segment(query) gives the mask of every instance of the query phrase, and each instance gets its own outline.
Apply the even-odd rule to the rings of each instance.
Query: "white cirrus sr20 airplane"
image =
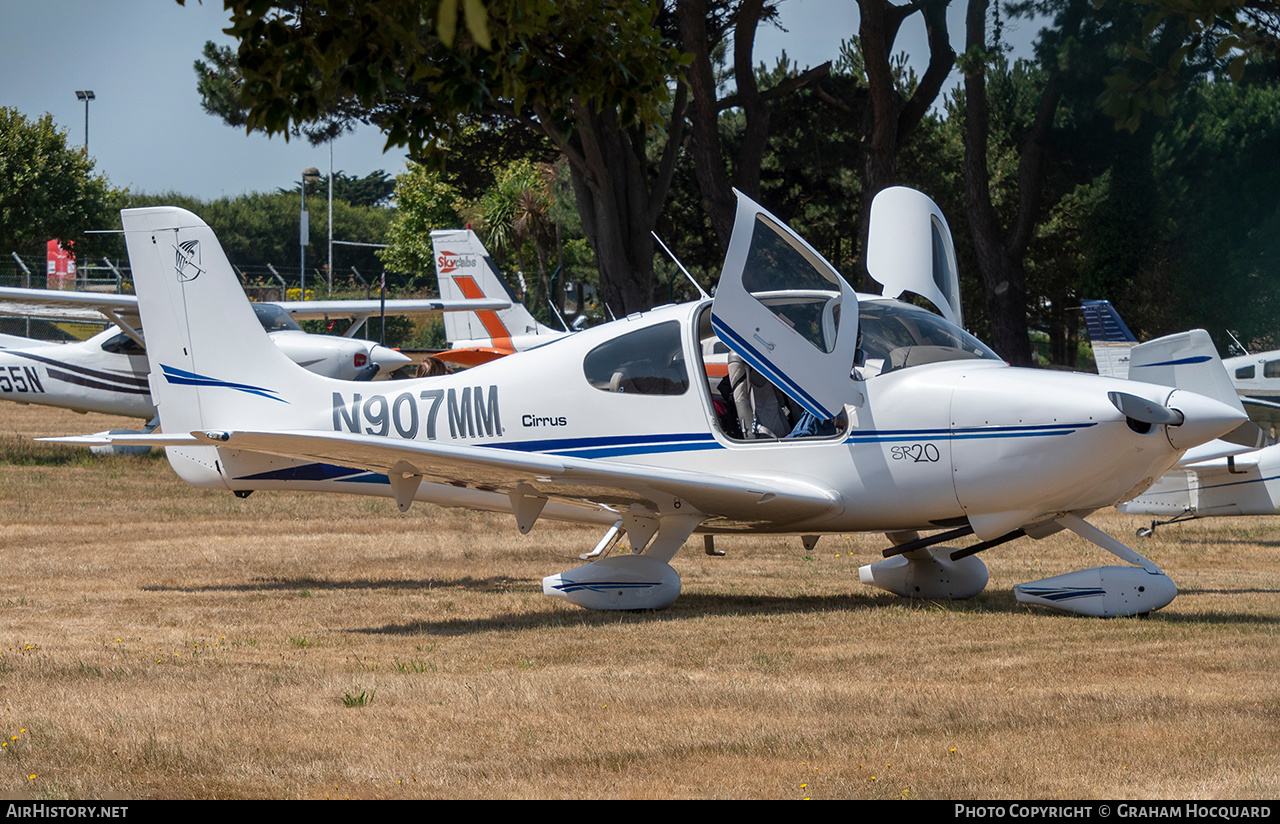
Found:
[[[148,346],[152,386],[165,434],[118,436],[122,442],[164,445],[175,472],[192,484],[246,494],[254,490],[307,490],[392,496],[403,510],[416,500],[510,512],[523,533],[543,517],[598,524],[606,533],[583,566],[544,578],[544,593],[595,609],[655,609],[672,604],[682,585],[670,562],[691,535],[748,532],[801,534],[809,546],[821,533],[885,532],[892,543],[884,560],[860,569],[861,580],[907,597],[970,598],[987,586],[987,568],[973,553],[1024,536],[1039,538],[1066,528],[1131,563],[1077,571],[1014,588],[1019,600],[1090,615],[1134,615],[1161,608],[1176,596],[1176,586],[1157,566],[1086,522],[1092,512],[1133,496],[1171,467],[1188,448],[1234,429],[1244,416],[1227,403],[1189,391],[1088,375],[1013,368],[952,322],[902,302],[856,293],[816,251],[760,206],[743,196],[715,299],[655,308],[451,375],[381,384],[343,382],[302,371],[267,341],[207,225],[177,207],[128,210],[122,215]],[[921,237],[926,249],[906,248],[901,256],[871,254],[883,280],[919,283],[918,295],[947,290],[954,258],[945,220],[926,196],[896,190],[897,206],[871,223],[878,246]],[[702,351],[716,335],[740,356],[751,384],[750,422],[706,376]],[[206,270],[192,278],[175,265],[175,250],[194,241],[203,248]],[[92,444],[117,440],[106,434],[56,440]],[[955,550],[940,545],[970,535],[979,543]],[[615,551],[624,531],[631,551]]]

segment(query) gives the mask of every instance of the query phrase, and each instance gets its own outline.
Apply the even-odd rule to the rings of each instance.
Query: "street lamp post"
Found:
[[[301,292],[300,299],[305,301],[305,248],[309,240],[309,226],[308,213],[306,207],[306,188],[307,182],[314,182],[319,180],[320,176],[319,170],[314,167],[308,167],[302,171],[301,189],[300,240],[300,278]]]
[[[78,100],[83,101],[85,106],[85,129],[84,152],[87,156],[89,141],[89,103],[95,99],[95,93],[91,90],[77,90],[75,93]]]

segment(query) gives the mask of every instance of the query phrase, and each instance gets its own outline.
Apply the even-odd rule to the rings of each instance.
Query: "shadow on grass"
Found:
[[[141,587],[142,591],[165,592],[289,592],[400,589],[405,590],[439,590],[458,589],[475,591],[518,592],[541,592],[540,582],[502,576],[493,576],[484,578],[464,577],[453,579],[428,578],[424,579],[367,579],[331,580],[309,577],[260,579],[245,583],[184,586],[158,585]]]
[[[669,609],[657,611],[593,611],[584,609],[558,610],[553,612],[496,614],[488,618],[427,620],[350,630],[357,633],[413,635],[465,635],[489,632],[554,627],[583,627],[694,620],[716,617],[752,618],[775,615],[812,615],[816,619],[828,620],[841,614],[891,609],[954,614],[994,614],[1026,612],[1028,608],[1017,603],[1010,592],[985,594],[976,599],[955,602],[908,600],[884,593],[851,594],[845,595],[819,596],[685,595]]]
[[[463,635],[546,627],[613,626],[624,624],[694,620],[720,616],[748,618],[772,615],[809,614],[829,618],[834,615],[872,610],[905,610],[957,615],[989,616],[1037,614],[1057,620],[1100,620],[1018,603],[1011,590],[992,590],[965,601],[937,601],[905,599],[876,590],[838,595],[816,596],[786,596],[699,594],[684,593],[673,607],[658,611],[595,611],[574,608],[522,613],[498,613],[486,618],[426,620],[347,630],[354,633],[404,635]],[[156,592],[268,592],[291,593],[389,589],[445,592],[452,590],[543,595],[540,581],[503,576],[480,578],[466,576],[457,578],[330,580],[312,577],[262,579],[244,583],[195,586],[150,585],[141,589]],[[1139,618],[1171,624],[1280,624],[1280,620],[1246,613],[1183,614],[1175,612],[1158,612]],[[1280,594],[1280,589],[1184,589],[1180,595],[1223,595]]]
[[[1178,545],[1199,546],[1228,546],[1239,545],[1269,547],[1280,547],[1280,540],[1261,540],[1256,538],[1225,536],[1218,534],[1212,535],[1192,535],[1184,537],[1180,536],[1176,539],[1165,536],[1155,537],[1152,541],[1161,541],[1174,544],[1172,548],[1176,549]],[[1130,546],[1139,548],[1143,547],[1142,541],[1147,539],[1140,538],[1129,542]],[[1161,547],[1151,549],[1158,552]]]

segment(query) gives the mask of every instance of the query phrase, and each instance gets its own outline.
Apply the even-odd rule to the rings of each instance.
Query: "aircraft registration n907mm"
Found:
[[[323,378],[300,370],[265,340],[210,229],[198,217],[175,207],[122,212],[164,435],[118,437],[117,441],[165,445],[173,469],[190,483],[244,494],[266,488],[392,495],[404,510],[415,500],[509,511],[523,533],[544,517],[598,524],[607,531],[583,567],[544,578],[544,592],[601,610],[662,608],[677,599],[681,581],[669,562],[693,533],[800,533],[810,542],[823,533],[881,531],[890,537],[889,559],[860,569],[861,580],[906,596],[962,599],[984,589],[987,567],[971,553],[1025,535],[1037,538],[1067,528],[1133,564],[1078,571],[1016,588],[1018,599],[1091,615],[1129,615],[1161,608],[1177,594],[1173,583],[1154,565],[1083,520],[1147,487],[1193,445],[1218,437],[1243,421],[1241,412],[1220,400],[1169,387],[1087,375],[1012,368],[949,319],[892,299],[907,287],[960,321],[950,233],[937,207],[919,192],[894,188],[873,205],[870,264],[892,297],[858,296],[817,252],[764,209],[743,196],[716,298],[636,314],[457,374],[372,386]],[[206,270],[192,279],[175,264],[175,250],[194,241],[203,246]],[[726,382],[712,385],[706,362],[718,339],[732,349]],[[981,543],[954,552],[938,544],[971,534]],[[108,434],[63,442],[112,442]],[[624,531],[632,552],[613,551]]]

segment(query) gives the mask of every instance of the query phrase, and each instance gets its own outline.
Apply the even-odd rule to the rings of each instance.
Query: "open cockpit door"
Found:
[[[957,265],[952,237],[943,213],[931,199],[919,191],[904,187],[890,187],[877,194],[871,206],[867,255],[867,271],[883,287],[885,297],[896,298],[909,291],[929,300],[941,314],[957,326],[963,328]]]
[[[856,403],[861,396],[851,376],[857,347],[858,303],[854,290],[820,254],[773,215],[739,192],[735,225],[712,307],[712,325],[719,339],[806,410],[823,420],[835,418],[846,403]]]

